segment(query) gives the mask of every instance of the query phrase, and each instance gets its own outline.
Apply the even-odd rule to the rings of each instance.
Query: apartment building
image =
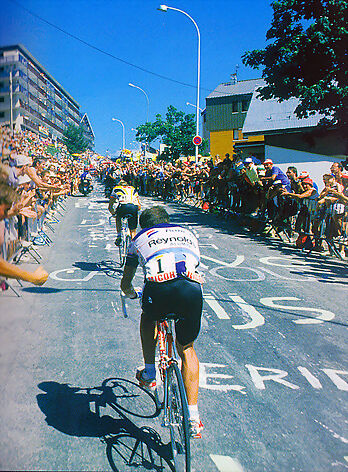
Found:
[[[81,115],[79,103],[62,87],[24,46],[18,45],[0,47],[0,123],[12,124],[15,130],[26,129],[60,140],[66,127],[70,124],[78,126],[82,123],[85,132],[85,136],[93,146],[94,135],[86,114]]]
[[[264,85],[263,79],[253,79],[240,81],[234,80],[230,82],[219,84],[216,88],[206,99],[206,107],[203,113],[203,136],[210,140],[210,153],[213,157],[217,155],[223,158],[226,152],[232,154],[237,149],[246,155],[251,154],[262,157],[264,148],[262,135],[248,136],[244,136],[242,130],[243,126],[254,90],[258,87]]]

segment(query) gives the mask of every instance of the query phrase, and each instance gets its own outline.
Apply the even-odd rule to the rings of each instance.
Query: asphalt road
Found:
[[[204,288],[205,299],[202,329],[196,347],[201,364],[199,409],[205,426],[203,438],[192,442],[193,472],[323,472],[348,470],[347,396],[348,392],[347,338],[347,263],[319,256],[307,256],[273,240],[262,239],[243,229],[234,221],[225,221],[183,205],[166,204],[173,222],[187,225],[199,238],[206,282]],[[121,273],[117,266],[114,223],[109,224],[107,205],[98,183],[90,196],[69,198],[66,202],[67,209],[55,229],[50,247],[39,248],[50,277],[44,287],[14,285],[21,295],[19,299],[10,290],[0,294],[1,320],[0,351],[1,406],[0,470],[97,471],[120,471],[171,470],[164,460],[168,457],[168,433],[161,426],[161,418],[143,418],[153,406],[146,396],[138,393],[129,404],[122,393],[134,386],[126,381],[134,380],[135,368],[142,364],[138,330],[139,306],[137,301],[128,303],[128,318],[124,318],[121,308],[119,284]],[[110,378],[119,378],[120,408],[111,408],[107,401]],[[154,199],[142,198],[143,208],[159,202]],[[142,278],[139,268],[135,284],[141,286]],[[132,410],[137,416],[126,413],[122,408]],[[128,465],[132,449],[137,452]],[[151,466],[150,456],[157,465]],[[141,442],[135,447],[137,437]]]

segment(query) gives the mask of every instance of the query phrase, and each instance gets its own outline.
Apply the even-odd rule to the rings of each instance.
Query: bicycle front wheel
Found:
[[[168,390],[168,408],[169,424],[172,452],[176,472],[191,472],[190,440],[188,405],[182,377],[179,369],[176,363],[172,363],[167,372]]]

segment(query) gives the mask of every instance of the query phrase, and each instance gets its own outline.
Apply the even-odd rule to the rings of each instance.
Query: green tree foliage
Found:
[[[326,115],[322,122],[338,125],[343,128],[347,127],[348,81],[347,53],[348,35],[347,23],[348,7],[348,0],[280,0],[272,2],[273,12],[273,20],[267,34],[268,45],[262,50],[255,50],[244,53],[243,63],[257,69],[264,66],[262,75],[266,82],[266,86],[258,90],[262,99],[276,98],[280,101],[295,97],[299,98],[300,102],[296,110],[297,117],[305,117],[316,112]]]
[[[63,134],[63,141],[67,148],[69,153],[72,154],[78,153],[79,154],[85,152],[89,145],[89,142],[85,139],[83,135],[83,131],[82,127],[79,127],[72,124],[69,124],[66,128]]]
[[[175,160],[182,156],[189,156],[195,154],[195,147],[192,140],[195,135],[196,126],[195,125],[195,114],[187,114],[178,110],[172,105],[168,107],[165,119],[159,114],[156,115],[156,119],[153,123],[147,122],[146,124],[138,126],[136,139],[141,142],[145,142],[150,143],[160,137],[162,141],[167,147],[161,157],[166,160]],[[200,148],[200,154],[204,149],[203,144]]]

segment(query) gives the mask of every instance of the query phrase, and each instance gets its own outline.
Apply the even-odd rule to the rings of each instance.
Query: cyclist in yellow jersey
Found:
[[[115,245],[119,246],[121,242],[121,219],[127,216],[129,228],[132,240],[136,234],[136,232],[138,221],[138,212],[141,208],[138,195],[134,188],[122,179],[113,189],[111,193],[108,208],[111,214],[116,217],[116,223],[117,237],[115,241]],[[115,205],[117,209],[113,209]]]

